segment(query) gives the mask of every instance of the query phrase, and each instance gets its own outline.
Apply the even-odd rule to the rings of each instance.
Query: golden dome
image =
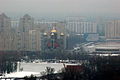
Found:
[[[58,31],[54,29],[50,31],[53,32],[54,32],[54,33]]]
[[[53,29],[51,31],[52,33],[56,33],[57,31],[54,26]]]

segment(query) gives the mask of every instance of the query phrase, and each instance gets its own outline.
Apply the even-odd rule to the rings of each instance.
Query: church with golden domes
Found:
[[[42,50],[55,49],[65,49],[65,36],[64,32],[61,32],[54,27],[50,30],[50,31],[46,33],[47,32],[43,33],[42,38],[42,42],[41,40],[42,44],[41,42],[42,46],[41,44],[42,47]]]

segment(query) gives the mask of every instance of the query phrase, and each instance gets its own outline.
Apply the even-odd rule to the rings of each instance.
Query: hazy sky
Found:
[[[0,0],[0,13],[4,12],[5,13],[12,16],[16,16],[23,15],[27,13],[33,16],[81,16],[79,15],[84,16],[95,16],[93,15],[98,16],[119,16],[120,14],[120,0]]]

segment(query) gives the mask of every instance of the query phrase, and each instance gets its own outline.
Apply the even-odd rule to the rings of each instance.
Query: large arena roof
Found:
[[[120,42],[98,42],[100,43],[96,43],[95,46],[96,47],[97,47],[110,48],[120,48]]]
[[[91,52],[100,53],[120,53],[120,42],[100,42],[87,46],[87,51]]]

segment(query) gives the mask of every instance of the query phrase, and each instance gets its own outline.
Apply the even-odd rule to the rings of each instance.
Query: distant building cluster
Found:
[[[49,43],[51,44],[50,38],[53,39],[52,36],[55,35],[56,35],[55,41],[54,42],[54,46],[55,44],[54,49],[56,45],[56,49],[58,44],[59,47],[61,44],[58,39],[62,39],[62,35],[64,35],[63,42],[64,44],[60,47],[65,48],[66,46],[66,38],[65,40],[66,35],[65,28],[65,24],[63,22],[51,21],[35,21],[34,18],[33,18],[27,14],[22,17],[18,20],[12,20],[3,13],[0,16],[0,45],[1,43],[0,48],[0,50],[3,51],[14,51],[12,50],[17,51],[41,51],[43,47],[45,47],[44,43],[42,42],[45,42],[45,33],[46,35],[48,40],[47,40],[46,44],[49,45]],[[53,29],[54,27],[56,30],[56,32],[51,33],[51,32]]]
[[[61,49],[70,49],[76,44],[78,44],[86,41],[88,42],[106,40],[120,40],[120,20],[116,19],[112,20],[113,19],[105,20],[95,19],[95,20],[84,18],[86,17],[69,17],[64,20],[61,21],[57,20],[36,20],[32,17],[30,15],[26,14],[18,20],[13,20],[9,17],[3,13],[1,14],[0,15],[0,51],[40,51],[46,49],[54,49],[52,48]]]
[[[110,20],[112,21],[107,21],[106,24],[105,31],[105,35],[106,39],[120,39],[120,20]]]

